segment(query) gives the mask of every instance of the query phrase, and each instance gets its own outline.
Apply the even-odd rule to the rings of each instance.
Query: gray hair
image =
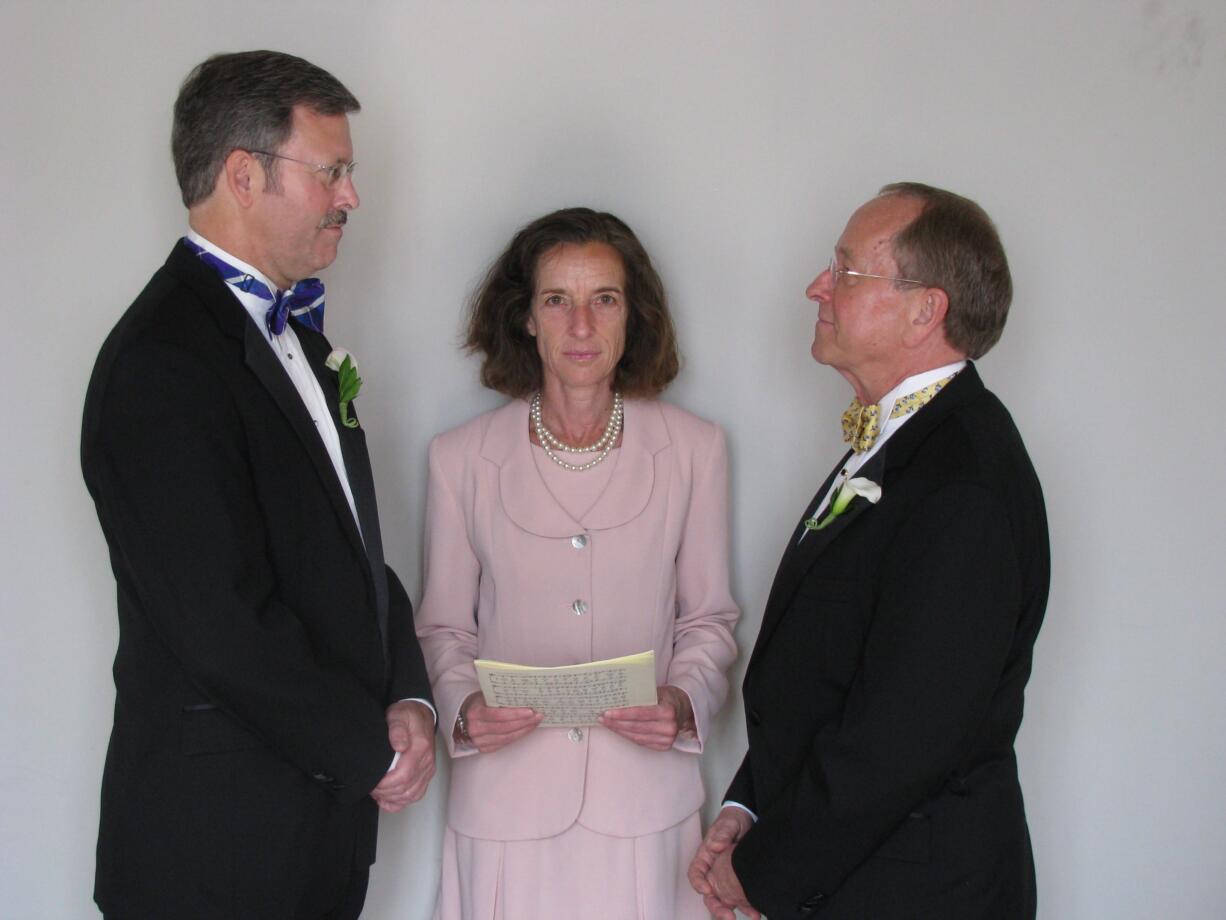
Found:
[[[185,80],[175,101],[171,146],[175,169],[184,205],[189,208],[209,197],[227,156],[236,149],[276,152],[291,134],[294,106],[304,106],[320,115],[340,115],[361,110],[358,100],[331,74],[301,58],[278,52],[264,50],[214,55],[195,67]],[[277,160],[263,157],[271,188],[277,188]]]

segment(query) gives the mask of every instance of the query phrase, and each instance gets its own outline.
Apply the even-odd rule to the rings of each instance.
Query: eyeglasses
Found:
[[[312,167],[314,171],[324,174],[324,182],[327,187],[332,188],[339,184],[343,179],[352,175],[358,164],[354,161],[329,165],[322,165],[287,156],[260,150],[249,150],[250,153],[273,158],[287,160]]]
[[[840,274],[851,278],[862,278],[884,280],[896,283],[903,283],[929,286],[926,282],[898,277],[884,276],[856,271],[838,267],[838,258],[837,253],[832,256],[828,269],[832,277],[832,286],[837,286]]]

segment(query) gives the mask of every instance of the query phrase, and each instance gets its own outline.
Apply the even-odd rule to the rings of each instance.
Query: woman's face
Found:
[[[607,243],[591,242],[580,244],[558,244],[539,257],[530,315],[526,324],[528,332],[536,338],[544,375],[544,389],[547,393],[559,387],[565,390],[611,389],[615,369],[624,352],[628,307],[626,302],[624,266],[619,253]]]

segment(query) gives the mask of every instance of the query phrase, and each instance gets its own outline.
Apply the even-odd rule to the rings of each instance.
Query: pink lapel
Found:
[[[585,530],[600,530],[618,527],[642,513],[649,501],[655,484],[655,455],[671,443],[658,403],[653,401],[625,400],[625,427],[616,468],[606,488],[591,510],[577,522],[559,506],[545,485],[536,467],[528,434],[528,403],[524,400],[515,400],[495,413],[482,441],[481,456],[499,467],[499,490],[504,511],[515,524],[528,532],[547,537],[567,537]]]

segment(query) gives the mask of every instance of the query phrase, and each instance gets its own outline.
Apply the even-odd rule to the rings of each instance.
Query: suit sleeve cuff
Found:
[[[749,815],[755,824],[758,822],[758,817],[753,811],[744,805],[738,802],[730,800],[726,800],[721,804],[721,808],[730,807],[740,809]]]
[[[432,702],[426,699],[413,697],[400,700],[398,702],[417,702],[422,704],[428,708],[432,715],[435,727],[437,727],[438,723],[438,714],[436,709]]]

